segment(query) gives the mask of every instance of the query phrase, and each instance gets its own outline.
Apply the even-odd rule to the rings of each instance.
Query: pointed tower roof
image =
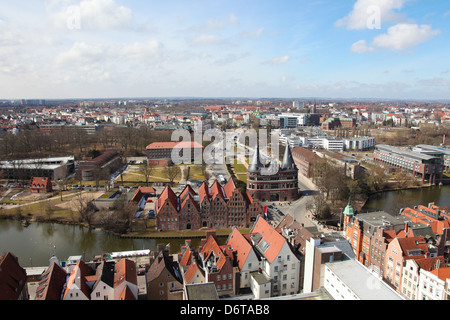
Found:
[[[350,203],[348,203],[348,204],[345,208],[343,214],[345,215],[352,216],[354,215],[354,211]]]
[[[255,149],[255,152],[254,152],[252,161],[248,169],[249,172],[258,172],[262,166],[262,164],[260,160],[260,155],[259,146],[257,142]]]
[[[292,154],[291,150],[289,145],[287,144],[286,146],[284,155],[283,160],[281,165],[281,169],[284,170],[289,170],[296,169],[296,167]]]

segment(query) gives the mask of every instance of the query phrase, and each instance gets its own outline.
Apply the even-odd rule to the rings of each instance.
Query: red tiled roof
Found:
[[[210,188],[210,195],[213,200],[218,196],[219,196],[224,199],[225,198],[226,198],[223,187],[220,184],[216,179]]]
[[[159,211],[167,199],[171,204],[172,204],[174,208],[178,210],[178,201],[176,196],[172,189],[168,186],[166,186],[164,190],[161,194],[157,201],[157,211]]]
[[[443,268],[439,268],[432,271],[430,272],[437,276],[442,280],[445,281],[450,278],[450,267],[447,267]]]
[[[246,260],[253,249],[252,245],[248,241],[237,228],[234,228],[227,241],[227,246],[231,248],[231,250],[235,251],[237,254],[235,259],[238,264],[239,268],[242,270],[246,261]]]
[[[147,150],[156,149],[165,149],[184,148],[202,148],[203,150],[203,146],[195,141],[190,141],[192,142],[187,141],[183,141],[181,142],[156,142],[151,144],[146,147]]]
[[[115,287],[119,286],[122,282],[126,281],[132,284],[138,285],[137,284],[137,272],[135,262],[128,259],[123,259],[116,263],[115,268],[114,283],[114,287]]]
[[[86,283],[86,277],[91,275],[93,274],[93,270],[86,264],[81,260],[80,260],[72,271],[72,272],[67,282],[66,289],[63,298],[67,297],[68,292],[69,293],[72,286],[76,281],[79,274],[80,278],[80,282],[79,284],[80,286],[79,290],[80,289],[89,300],[90,296],[90,292],[89,288]]]
[[[18,300],[23,289],[27,284],[27,278],[26,271],[19,264],[17,257],[11,253],[7,253],[3,256],[0,256],[0,300]]]
[[[190,283],[197,272],[199,272],[204,276],[202,269],[197,266],[199,265],[195,262],[191,263],[193,264],[190,264],[184,276],[186,281],[186,283]]]
[[[268,261],[271,263],[276,259],[286,241],[286,239],[264,219],[262,217],[258,217],[258,219],[253,228],[251,232],[253,234],[259,233],[262,237],[267,243],[268,247],[264,254]]]
[[[233,179],[231,178],[225,185],[223,188],[225,192],[225,196],[230,199],[233,193],[236,189],[236,186]]]
[[[63,289],[66,283],[67,277],[67,273],[61,266],[54,262],[44,273],[41,277],[38,287],[36,291],[36,300],[60,300],[62,295]]]

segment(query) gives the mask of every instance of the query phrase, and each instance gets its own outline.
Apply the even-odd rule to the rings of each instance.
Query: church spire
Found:
[[[255,152],[254,152],[252,161],[248,169],[248,171],[252,172],[256,172],[259,171],[262,166],[262,164],[260,160],[260,155],[258,143],[257,143],[255,148]]]
[[[282,170],[286,170],[295,169],[296,167],[292,154],[290,147],[288,143],[286,143],[286,146],[284,155],[281,167]]]

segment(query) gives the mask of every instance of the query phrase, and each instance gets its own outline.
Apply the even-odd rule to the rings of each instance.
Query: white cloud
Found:
[[[387,49],[400,51],[408,49],[430,40],[433,37],[439,34],[441,32],[438,30],[433,30],[430,25],[404,24],[405,23],[395,25],[389,28],[386,34],[380,35],[374,38],[373,45],[378,47]]]
[[[429,87],[446,87],[450,86],[450,81],[443,78],[434,78],[432,79],[423,79],[418,81],[418,84],[422,86]]]
[[[227,44],[229,43],[218,35],[216,34],[208,34],[204,33],[190,38],[188,40],[189,43],[195,46],[220,45]]]
[[[365,40],[361,40],[356,42],[351,46],[351,51],[358,53],[362,53],[373,52],[374,50],[374,48],[367,45],[367,44]]]
[[[429,25],[405,24],[401,23],[393,26],[388,29],[386,33],[376,36],[370,45],[367,44],[365,40],[361,40],[354,43],[351,48],[352,51],[358,53],[366,53],[375,51],[376,48],[378,48],[396,51],[404,51],[423,43],[424,43],[440,33],[440,30],[435,30]]]
[[[276,57],[270,60],[265,62],[265,64],[278,65],[284,64],[288,62],[289,61],[291,57],[288,55],[284,55],[286,56]]]
[[[79,1],[63,0],[54,0],[49,3],[48,8],[50,15],[53,20],[55,26],[60,28],[88,30],[105,30],[122,28],[130,24],[132,20],[132,10],[126,7],[118,5],[114,0],[83,0]]]
[[[264,28],[262,27],[252,31],[245,31],[240,34],[240,38],[243,39],[259,38],[262,34],[264,30]]]
[[[400,10],[408,0],[357,0],[352,10],[349,15],[337,21],[335,25],[339,27],[345,27],[348,29],[353,30],[364,29],[374,27],[374,23],[397,22],[405,19],[404,15],[397,13],[396,10]],[[381,25],[376,28],[381,28]]]
[[[89,45],[84,42],[76,42],[70,49],[59,54],[56,58],[56,63],[61,65],[62,64],[70,64],[85,65],[90,64],[101,61],[105,58],[106,51],[103,47],[99,45],[95,46]]]

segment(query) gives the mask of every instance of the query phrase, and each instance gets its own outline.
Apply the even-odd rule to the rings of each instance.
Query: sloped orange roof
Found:
[[[174,207],[176,210],[178,207],[178,203],[177,198],[175,194],[172,189],[168,186],[166,186],[157,201],[157,210],[159,210],[168,198],[169,201]]]
[[[199,265],[195,262],[191,263],[193,264],[190,264],[184,276],[185,276],[186,283],[190,283],[197,272],[199,272],[204,276],[202,269],[197,266]]]
[[[419,249],[423,251],[425,255],[425,253],[429,252],[429,250],[424,237],[410,237],[406,238],[397,238],[397,240],[402,250],[404,256],[408,257],[408,251],[411,250],[415,250]],[[419,256],[418,256],[414,256],[412,257],[419,258]]]
[[[438,262],[440,266],[441,265],[444,265],[445,263],[444,257],[440,256],[438,257],[432,257],[417,259],[415,259],[415,261],[421,269],[423,269],[427,271],[431,271],[435,269]]]
[[[239,268],[242,270],[246,261],[246,260],[253,249],[252,245],[248,241],[237,228],[233,228],[233,230],[229,237],[227,241],[227,246],[232,250],[236,252],[237,254],[235,259],[238,264]]]
[[[191,248],[191,247],[188,246],[182,257],[179,262],[179,265],[182,266],[186,266],[191,264],[193,260],[193,252]]]
[[[439,268],[432,271],[430,272],[437,276],[442,280],[445,281],[450,278],[450,267],[447,267],[443,268]]]
[[[136,299],[131,290],[128,286],[125,286],[118,300],[136,300]]]
[[[199,191],[200,203],[201,201],[202,203],[206,196],[208,200],[210,200],[209,189],[208,185],[204,181],[201,186],[200,185],[198,193]]]
[[[114,287],[118,286],[124,281],[137,285],[137,272],[135,262],[128,259],[123,259],[116,263],[115,268],[114,283]]]
[[[225,192],[226,199],[227,198],[231,198],[231,197],[233,193],[236,189],[236,186],[233,180],[234,179],[229,179],[229,180],[225,185],[223,188],[223,189]]]
[[[220,198],[225,198],[224,190],[223,188],[217,180],[215,180],[213,184],[210,188],[210,195],[213,200],[218,196],[222,197]]]
[[[271,226],[266,220],[261,217],[259,217],[253,228],[251,232],[253,234],[259,233],[266,242],[268,246],[267,250],[264,253],[264,255],[271,264],[279,254],[282,248],[286,241],[286,239]]]
[[[70,291],[71,287],[75,282],[77,277],[78,271],[80,275],[80,290],[84,293],[86,297],[90,298],[90,291],[86,283],[86,277],[87,277],[93,274],[93,270],[85,263],[81,260],[77,263],[77,264],[72,271],[72,272],[68,279],[66,289],[63,298],[65,298]]]

